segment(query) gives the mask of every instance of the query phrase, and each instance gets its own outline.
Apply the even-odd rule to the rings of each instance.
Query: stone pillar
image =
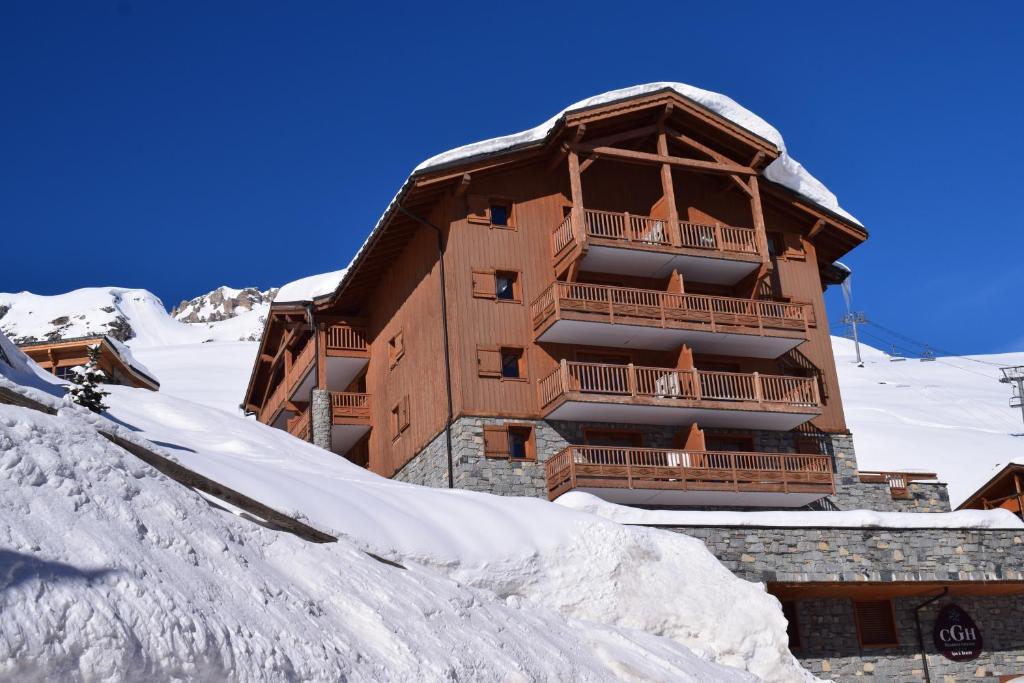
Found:
[[[322,389],[313,389],[310,409],[311,427],[314,444],[327,450],[331,450],[332,409],[331,405],[330,392]]]

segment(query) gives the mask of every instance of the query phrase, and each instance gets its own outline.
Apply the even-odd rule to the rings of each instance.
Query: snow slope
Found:
[[[930,363],[912,359],[894,363],[886,353],[862,344],[863,368],[856,366],[852,340],[834,337],[833,342],[846,420],[853,435],[859,468],[863,470],[902,470],[935,472],[948,484],[951,502],[954,508],[1010,460],[1024,458],[1024,427],[1019,410],[1008,408],[1009,387],[998,382],[1000,375],[997,365],[1024,365],[1024,353],[972,356],[980,362],[954,357],[941,357]]]
[[[375,680],[751,680],[709,662],[745,669],[769,681],[811,680],[786,650],[785,624],[778,602],[760,586],[736,579],[694,539],[668,532],[628,527],[542,501],[426,488],[385,480],[280,431],[160,393],[112,386],[109,417],[187,466],[342,539],[337,545],[313,546],[212,514],[193,494],[169,484],[89,434],[89,424],[104,419],[68,407],[56,418],[0,406],[0,539],[11,555],[9,576],[27,575],[21,584],[0,594],[0,666],[13,667],[15,661],[75,663],[61,653],[82,651],[76,666],[96,677],[125,665],[162,673],[175,669],[248,678],[313,677],[330,670]],[[18,360],[17,370],[0,363],[0,372],[59,394],[50,377]],[[369,551],[408,567],[404,572],[368,559],[357,550]],[[21,355],[0,336],[6,354]],[[32,524],[21,523],[31,508]]]

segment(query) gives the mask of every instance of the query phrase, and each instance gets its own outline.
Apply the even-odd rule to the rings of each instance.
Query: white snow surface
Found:
[[[884,512],[868,510],[831,511],[774,511],[752,512],[690,510],[655,510],[634,508],[610,503],[590,494],[574,491],[558,497],[557,503],[569,508],[594,514],[622,524],[705,526],[791,527],[795,528],[818,527],[853,528],[930,529],[1024,529],[1024,521],[1008,510],[968,510],[944,513]]]
[[[309,276],[289,283],[281,287],[275,299],[275,303],[292,303],[307,302],[334,292],[348,271],[348,267],[341,270]]]
[[[145,439],[182,464],[342,539],[337,544],[311,545],[214,510],[192,492],[169,482],[94,434],[91,426],[107,420],[60,402],[60,388],[0,335],[14,368],[0,362],[0,383],[63,407],[58,417],[0,405],[0,539],[8,584],[0,594],[0,670],[22,678],[111,679],[125,675],[217,679],[350,678],[357,680],[756,680],[741,668],[771,682],[813,680],[789,654],[780,605],[761,586],[736,579],[695,539],[665,531],[629,527],[542,501],[420,487],[383,479],[283,432],[162,393],[112,386],[107,415],[129,439]],[[369,551],[408,567],[405,571],[376,562],[359,551]],[[47,391],[14,385],[12,379]]]
[[[835,195],[799,163],[789,155],[782,136],[771,124],[725,95],[677,82],[655,82],[611,91],[582,100],[567,107],[540,125],[525,131],[465,145],[431,157],[415,168],[416,172],[482,155],[495,154],[522,145],[541,141],[553,130],[557,122],[567,113],[663,90],[669,89],[715,113],[775,145],[781,152],[780,156],[764,170],[764,176],[770,180],[790,189],[819,205],[858,224],[857,219],[841,208]]]
[[[1024,365],[1024,353],[1016,353],[959,357],[940,357],[928,363],[914,359],[892,362],[888,354],[861,343],[864,367],[856,366],[853,342],[844,338],[832,337],[846,421],[852,433],[859,469],[871,471],[933,471],[948,485],[951,502],[954,508],[1011,461],[1024,458],[1024,430],[1019,409],[1009,409],[1010,387],[1000,383],[999,365]]]

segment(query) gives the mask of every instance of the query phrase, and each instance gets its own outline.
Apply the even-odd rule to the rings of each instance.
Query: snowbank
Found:
[[[554,610],[457,583],[431,570],[409,563],[404,570],[375,561],[349,542],[315,546],[222,513],[187,489],[173,483],[99,437],[74,409],[66,409],[57,417],[0,404],[0,614],[0,677],[9,680],[305,680],[528,681],[532,680],[753,681],[754,676],[701,659],[676,642],[634,630],[575,620]]]
[[[688,510],[650,510],[633,508],[609,503],[593,495],[581,492],[569,492],[555,502],[566,507],[600,516],[622,524],[644,525],[786,527],[802,528],[813,527],[918,529],[1024,529],[1024,522],[1010,511],[1001,509],[988,511],[972,510],[942,513],[880,512],[868,510],[833,511],[779,511],[745,512]]]
[[[479,156],[494,154],[543,140],[554,128],[557,122],[567,113],[667,89],[671,90],[736,124],[775,145],[781,152],[780,156],[764,170],[765,177],[792,190],[828,210],[859,224],[853,216],[841,208],[835,195],[793,158],[789,156],[782,135],[766,121],[727,96],[679,82],[655,82],[611,91],[582,100],[564,109],[543,123],[529,130],[462,146],[431,157],[417,166],[414,172],[425,171],[436,167]]]
[[[289,283],[281,287],[275,299],[275,303],[292,303],[307,302],[334,292],[348,271],[347,267],[340,270],[306,277]]]
[[[531,654],[506,649],[492,664],[480,664],[493,650],[462,654],[476,646],[460,634],[471,624],[453,625],[429,660],[472,656],[481,674],[464,678],[503,679],[521,672],[524,680],[673,679],[660,669],[665,661],[674,672],[691,671],[694,680],[731,680],[718,670],[689,670],[688,650],[707,660],[747,670],[769,681],[811,680],[788,652],[784,618],[777,602],[762,586],[741,581],[726,570],[697,540],[669,532],[628,527],[536,499],[505,498],[478,493],[425,488],[383,479],[279,430],[159,393],[114,386],[108,400],[110,418],[190,468],[340,538],[340,559],[319,548],[307,555],[289,543],[282,545],[273,568],[274,591],[243,589],[272,602],[278,595],[315,590],[317,605],[360,604],[369,599],[357,592],[380,582],[357,572],[343,588],[331,582],[348,580],[353,549],[365,550],[412,568],[409,581],[425,575],[447,588],[431,599],[462,607],[466,616],[481,615],[476,630],[500,649],[512,627],[490,621],[489,610],[514,610],[537,627],[530,638],[515,634]],[[382,625],[374,607],[362,606],[356,618],[347,607],[340,621],[325,620],[317,629],[330,635],[329,648],[351,653],[353,641],[390,634],[390,648],[409,640],[421,618],[434,619],[430,593],[392,584],[375,588],[395,619]],[[203,520],[188,512],[181,527],[199,526],[199,531],[156,533],[159,543],[191,547],[205,567]],[[89,553],[53,545],[45,559],[92,567],[119,563],[113,548],[88,565]],[[52,447],[77,462],[87,456],[70,449],[87,424],[104,418],[73,411],[78,431],[53,427],[69,439]],[[161,502],[142,496],[139,505],[174,516],[180,505],[174,497]],[[32,440],[46,444],[51,436],[8,436],[20,460]],[[410,628],[400,620],[408,591],[427,602],[415,608]],[[86,533],[83,542],[119,535],[115,528]],[[53,624],[40,626],[39,638],[78,638],[73,634],[53,635]],[[70,543],[80,534],[49,535],[44,540],[51,544]],[[193,605],[193,595],[167,597],[167,605]],[[190,609],[164,610],[170,622],[188,617]],[[200,579],[196,583],[207,597],[221,590]],[[129,519],[127,539],[136,544],[139,525]],[[106,502],[97,509],[134,506],[137,494],[126,503]],[[247,632],[270,633],[282,626],[250,626]],[[180,574],[172,586],[187,593],[190,583]],[[45,523],[46,528],[70,528],[68,518]],[[377,677],[408,678],[401,668]],[[232,557],[217,546],[218,563]],[[247,539],[234,526],[229,538]],[[76,468],[54,465],[72,477]],[[454,586],[469,592],[453,599]],[[70,490],[74,486],[63,481],[53,487]],[[115,619],[118,628],[132,633],[132,628]],[[159,528],[156,522],[142,521],[146,529]],[[416,642],[404,649],[423,652]],[[354,633],[370,626],[370,636]],[[578,637],[561,636],[578,630]]]

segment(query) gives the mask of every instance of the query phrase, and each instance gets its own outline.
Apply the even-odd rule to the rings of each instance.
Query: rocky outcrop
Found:
[[[171,316],[181,322],[190,323],[216,322],[233,318],[242,313],[250,311],[256,306],[267,305],[272,301],[278,290],[274,288],[266,291],[261,291],[255,288],[246,288],[238,290],[226,287],[220,287],[210,292],[190,300],[184,300],[171,311]]]

